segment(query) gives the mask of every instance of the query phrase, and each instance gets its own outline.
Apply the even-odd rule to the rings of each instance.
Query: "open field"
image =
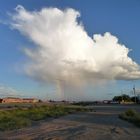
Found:
[[[48,118],[54,118],[65,115],[76,112],[83,111],[88,111],[90,110],[84,107],[69,105],[57,105],[49,104],[51,105],[35,104],[31,104],[27,106],[27,104],[26,103],[23,107],[23,104],[12,104],[11,107],[8,103],[6,109],[6,104],[4,104],[4,108],[0,110],[0,131],[3,131],[17,129],[29,126],[32,126],[35,122],[40,120],[44,120]]]
[[[27,128],[23,128],[18,130],[14,130],[10,131],[0,132],[0,137],[2,140],[6,139],[13,140],[44,140],[127,140],[139,140],[140,138],[140,129],[132,124],[122,120],[118,117],[119,114],[129,109],[134,109],[140,112],[140,106],[130,105],[97,105],[90,108],[94,108],[94,112],[88,112],[76,113],[60,117],[55,119],[49,118],[46,120],[39,121],[38,123]]]

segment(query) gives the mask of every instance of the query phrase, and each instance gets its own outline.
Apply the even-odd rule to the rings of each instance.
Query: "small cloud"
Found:
[[[18,97],[16,96],[21,96],[21,93],[15,89],[11,87],[7,86],[1,84],[0,87],[0,96],[2,97],[13,96]]]

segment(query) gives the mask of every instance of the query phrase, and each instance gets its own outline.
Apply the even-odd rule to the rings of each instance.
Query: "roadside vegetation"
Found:
[[[140,113],[135,111],[135,110],[130,109],[125,112],[119,115],[119,119],[120,118],[127,121],[132,123],[139,127],[140,127]]]
[[[5,110],[0,110],[0,131],[8,130],[17,129],[24,127],[31,126],[34,122],[45,119],[50,117],[54,117],[55,118],[64,115],[76,112],[85,111],[89,111],[89,109],[83,107],[68,105],[46,105],[38,106],[34,105],[26,108],[21,108],[20,106],[17,108]]]
[[[125,94],[122,95],[118,96],[114,96],[112,100],[115,101],[120,102],[124,101],[125,102],[131,102],[136,103],[134,102],[139,103],[139,98],[137,97],[133,97],[135,96],[131,97],[129,95]]]

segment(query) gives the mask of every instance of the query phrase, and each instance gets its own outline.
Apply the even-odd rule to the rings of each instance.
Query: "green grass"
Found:
[[[119,115],[119,119],[120,118],[127,121],[132,123],[139,127],[140,127],[140,113],[135,111],[135,110],[130,109],[125,112]]]
[[[34,105],[27,108],[22,108],[20,107],[15,109],[7,110],[0,110],[0,129],[1,131],[8,130],[17,129],[25,127],[30,126],[32,125],[34,121],[37,121],[45,119],[49,117],[54,117],[54,118],[71,113],[81,111],[90,111],[89,109],[77,106],[71,106],[65,105],[67,106],[57,105],[48,105],[36,106]]]

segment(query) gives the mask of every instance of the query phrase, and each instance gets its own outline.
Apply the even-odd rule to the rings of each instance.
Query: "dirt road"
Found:
[[[140,107],[138,105],[137,107],[133,106],[94,106],[94,108],[95,112],[73,114],[55,119],[51,119],[46,121],[42,121],[38,124],[32,127],[28,128],[20,129],[20,130],[4,132],[0,132],[0,140],[140,140],[140,128],[135,127],[134,125],[127,122],[119,119],[118,116],[119,113],[130,108],[134,108],[139,111]]]

